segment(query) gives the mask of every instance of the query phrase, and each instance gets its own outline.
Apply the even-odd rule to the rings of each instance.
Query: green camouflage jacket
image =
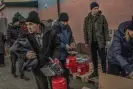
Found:
[[[95,26],[96,38],[97,38],[98,44],[100,48],[104,48],[106,45],[106,41],[110,41],[109,32],[108,28],[108,24],[104,15],[103,16],[101,11],[100,10],[97,16],[96,15],[94,26]],[[93,18],[90,12],[86,18],[85,17],[84,24],[84,30],[83,28],[84,32],[84,37],[86,45],[87,44],[91,44],[92,40],[92,36],[93,22],[92,23],[93,19],[91,18]]]

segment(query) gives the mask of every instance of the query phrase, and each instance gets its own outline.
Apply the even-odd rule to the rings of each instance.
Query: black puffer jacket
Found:
[[[19,35],[22,31],[19,26],[14,26],[11,24],[8,25],[7,34],[7,42],[9,46],[10,44],[10,48],[13,44],[17,39]]]
[[[107,57],[108,62],[111,62],[109,63],[114,64],[120,66],[123,70],[127,72],[127,74],[131,73],[133,70],[132,66],[133,64],[133,41],[132,37],[129,41],[125,40],[124,36],[125,37],[126,26],[129,24],[130,21],[126,21],[126,22],[120,24],[120,26],[119,26],[117,31],[115,33],[113,39],[112,44],[108,52]]]

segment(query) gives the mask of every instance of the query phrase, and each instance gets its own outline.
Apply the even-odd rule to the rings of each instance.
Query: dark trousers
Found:
[[[91,46],[92,60],[94,68],[94,72],[98,74],[98,55],[99,54],[101,60],[102,69],[105,74],[106,72],[106,55],[105,48],[99,48],[98,43],[99,42],[92,42]],[[97,53],[98,53],[98,54],[97,54]]]
[[[23,59],[19,59],[19,72],[21,77],[25,76],[24,75],[24,70],[22,69],[25,61]]]
[[[17,55],[12,52],[11,53],[11,70],[12,74],[16,74],[16,63],[18,58]]]
[[[37,68],[33,70],[33,73],[35,77],[37,86],[38,86],[38,89],[49,89],[48,86],[48,84],[50,84],[50,89],[52,89],[51,86],[51,77],[46,77],[40,70],[40,68]],[[49,82],[50,83],[48,83],[48,82]]]
[[[120,66],[113,64],[112,65],[109,61],[108,63],[108,74],[117,75],[117,76],[121,76],[125,77],[127,75],[125,73]]]
[[[46,77],[40,70],[40,68],[37,68],[33,70],[33,73],[35,77],[38,88],[39,89],[49,89],[48,86],[48,84],[50,85],[50,89],[52,89],[52,81],[51,77]],[[66,78],[68,86],[69,88],[69,81],[70,83],[69,76],[70,72],[69,71],[65,66],[65,61],[62,60],[60,61],[65,72],[63,74],[64,77]],[[49,82],[50,83],[48,83],[48,82]]]
[[[1,54],[0,55],[0,65],[4,64],[4,53],[3,53]]]
[[[62,67],[64,70],[63,76],[66,78],[67,84],[69,88],[70,79],[69,81],[70,72],[69,69],[67,69],[65,65],[66,61],[64,60],[60,60]]]
[[[11,53],[11,72],[13,75],[16,74],[16,65],[18,58],[16,54],[12,52]],[[24,73],[22,69],[24,62],[24,60],[23,59],[19,59],[19,68],[20,76],[24,76]]]

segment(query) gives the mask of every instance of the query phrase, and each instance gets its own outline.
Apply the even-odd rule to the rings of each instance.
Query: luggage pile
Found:
[[[81,75],[85,74],[89,72],[89,62],[88,58],[86,58],[78,57],[77,60],[78,65],[77,68],[77,73]]]
[[[89,72],[89,59],[86,57],[80,56],[75,54],[78,54],[75,52],[73,52],[73,54],[68,56],[66,60],[66,67],[70,70],[71,74],[76,73],[80,74],[78,75],[83,75]]]

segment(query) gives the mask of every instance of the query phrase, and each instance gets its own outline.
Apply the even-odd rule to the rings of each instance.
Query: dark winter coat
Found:
[[[17,39],[19,35],[22,31],[20,28],[21,27],[15,26],[14,27],[11,23],[9,26],[8,24],[7,35],[7,42],[9,46],[10,44],[10,48]]]
[[[126,41],[124,37],[125,35],[126,27],[129,23],[129,21],[127,21],[121,24],[120,25],[118,28],[118,29],[114,34],[114,35],[111,47],[110,48],[107,55],[107,60],[112,64],[118,65],[119,66],[128,74],[132,72],[133,70],[132,66],[133,64],[133,41],[132,37],[129,41]]]
[[[1,31],[0,33],[0,54],[3,54],[5,51],[5,43],[6,39],[3,33]]]
[[[25,57],[27,52],[33,50],[35,53],[36,51],[37,57],[37,58],[39,61],[39,66],[41,67],[45,65],[48,61],[48,57],[55,58],[59,58],[60,52],[59,53],[60,45],[59,40],[57,35],[56,34],[55,30],[54,30],[50,27],[41,27],[43,34],[43,46],[42,50],[41,48],[37,42],[34,35],[32,34],[25,34],[25,33],[20,35],[17,41],[13,45],[11,49],[11,51],[15,52],[20,58],[25,59],[26,59]]]
[[[106,44],[106,41],[110,41],[109,33],[108,24],[104,15],[102,15],[101,10],[98,15],[96,17],[93,23],[93,17],[91,13],[90,12],[86,18],[85,17],[84,24],[84,30],[83,28],[84,32],[84,37],[86,45],[87,44],[91,44],[92,40],[93,30],[93,25],[95,28],[96,36],[98,43],[98,44],[100,48],[104,48]]]
[[[63,60],[65,60],[68,54],[66,46],[66,44],[70,45],[73,41],[74,43],[74,40],[71,29],[69,25],[66,25],[66,26],[59,22],[60,21],[55,21],[52,26],[55,30],[60,40],[60,47],[61,45],[60,51],[61,55],[60,53],[60,58],[58,59]]]

